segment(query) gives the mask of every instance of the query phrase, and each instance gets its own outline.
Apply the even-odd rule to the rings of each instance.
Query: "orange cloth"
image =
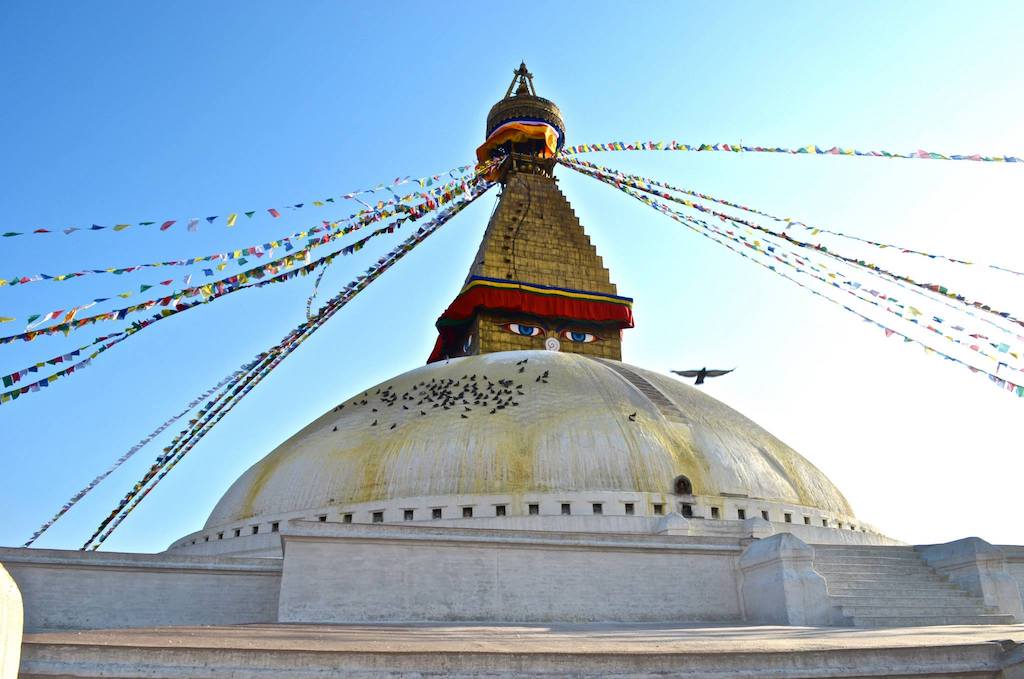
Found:
[[[483,162],[491,158],[492,151],[499,146],[507,142],[521,142],[531,140],[545,140],[545,157],[552,157],[557,153],[559,142],[559,132],[553,125],[540,121],[509,121],[496,128],[476,151],[478,161]]]

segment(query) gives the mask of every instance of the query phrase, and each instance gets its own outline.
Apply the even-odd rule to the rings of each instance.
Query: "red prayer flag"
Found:
[[[160,227],[160,231],[164,231],[171,227],[175,222],[175,220],[168,220],[170,221],[165,221]]]
[[[269,214],[270,214],[275,218],[276,218],[280,217],[280,213],[275,209],[271,208],[267,210]]]

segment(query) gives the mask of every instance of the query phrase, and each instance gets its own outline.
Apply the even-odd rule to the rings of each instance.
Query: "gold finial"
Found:
[[[513,88],[515,87],[515,95],[529,95],[536,96],[536,92],[532,82],[533,74],[528,71],[524,61],[520,65],[518,69],[515,70],[513,79],[509,86],[505,96],[506,99],[512,97]]]

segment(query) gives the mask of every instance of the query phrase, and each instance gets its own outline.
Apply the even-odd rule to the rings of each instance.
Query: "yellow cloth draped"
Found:
[[[478,161],[483,162],[490,159],[492,151],[499,146],[507,142],[522,142],[532,140],[543,140],[545,144],[544,157],[552,157],[557,153],[559,137],[558,131],[552,125],[538,121],[511,121],[501,125],[490,134],[486,140],[476,151]]]

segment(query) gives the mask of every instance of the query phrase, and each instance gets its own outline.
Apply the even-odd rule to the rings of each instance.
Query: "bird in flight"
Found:
[[[732,372],[735,368],[727,370],[701,368],[698,370],[687,370],[681,371],[675,370],[669,371],[675,374],[685,377],[695,377],[695,385],[703,384],[706,377],[718,377]]]

